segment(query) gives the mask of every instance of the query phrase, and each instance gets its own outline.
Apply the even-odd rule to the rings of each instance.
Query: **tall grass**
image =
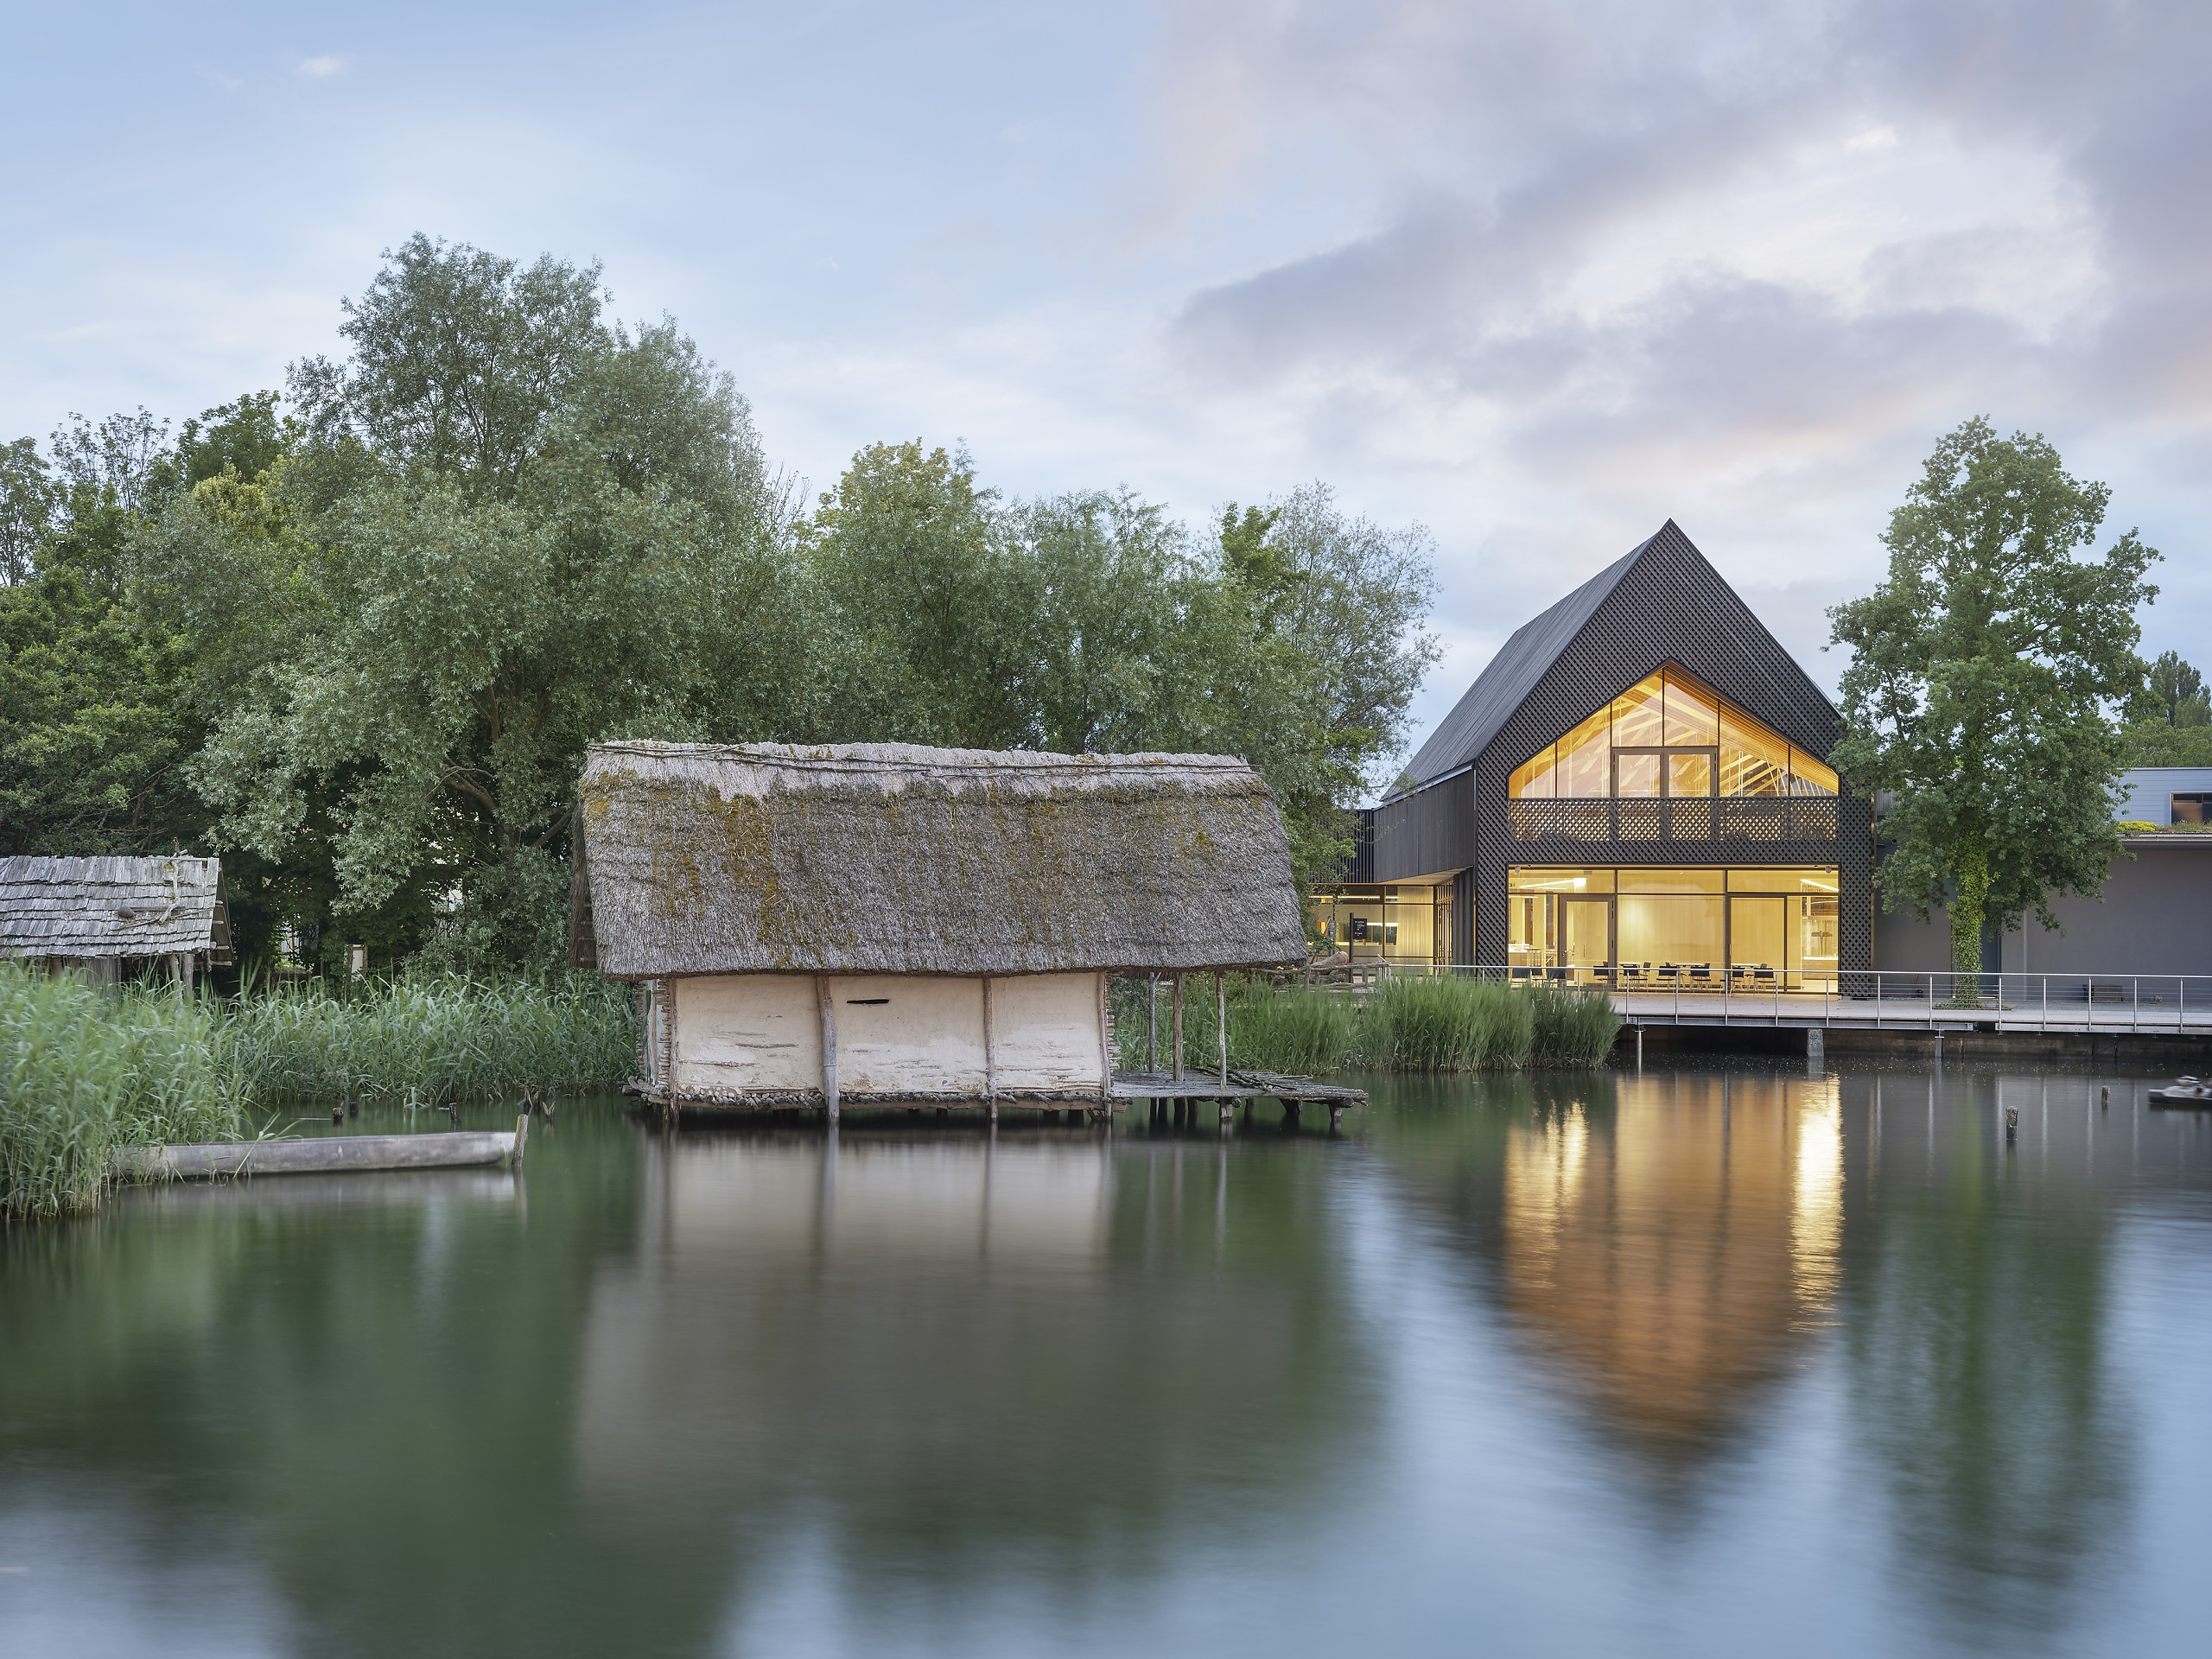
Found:
[[[1313,986],[1272,987],[1262,980],[1232,979],[1228,999],[1229,1056],[1231,1067],[1319,1077],[1355,1061],[1378,1067],[1415,1071],[1513,1069],[1523,1066],[1595,1067],[1609,1055],[1621,1022],[1602,988],[1501,982],[1469,975],[1391,976],[1362,998]],[[1218,1065],[1215,1001],[1210,976],[1188,981],[1184,1026],[1185,1070],[1203,1075]],[[1147,1059],[1148,1015],[1145,981],[1118,981],[1115,991],[1116,1065],[1142,1070]],[[1172,1060],[1173,1030],[1168,987],[1161,983],[1158,1007],[1160,1065]]]
[[[545,982],[525,978],[489,981],[444,975],[366,982],[340,996],[317,984],[245,998],[226,1020],[230,1061],[257,1097],[276,1100],[376,1101],[498,1098],[532,1085],[543,1089],[576,1089],[619,1084],[634,1068],[635,1033],[627,988],[583,976]]]
[[[173,991],[132,989],[105,995],[73,975],[49,976],[0,961],[0,1215],[12,1220],[81,1212],[95,1206],[114,1184],[115,1154],[123,1148],[152,1143],[233,1139],[245,1133],[245,1089],[226,1060],[222,1021],[208,1002],[185,1003]]]
[[[1363,1044],[1363,1051],[1378,1064],[1395,1069],[1418,1071],[1510,1069],[1527,1064],[1534,1046],[1535,1007],[1527,988],[1470,976],[1446,975],[1433,976],[1388,976],[1369,995],[1366,1017],[1371,1033]]]
[[[1611,1052],[1624,1022],[1606,990],[1598,986],[1561,986],[1538,982],[1527,988],[1534,1014],[1533,1065],[1549,1067],[1594,1067],[1601,1065]]]

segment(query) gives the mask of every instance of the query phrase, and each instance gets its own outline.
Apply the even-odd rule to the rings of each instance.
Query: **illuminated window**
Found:
[[[1834,797],[1839,791],[1838,776],[1819,759],[1793,746],[1677,669],[1668,668],[1643,680],[1516,769],[1509,779],[1509,795],[1515,799],[1817,796]]]

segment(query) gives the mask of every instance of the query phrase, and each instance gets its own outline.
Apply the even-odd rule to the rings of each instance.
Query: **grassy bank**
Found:
[[[1391,976],[1363,998],[1313,986],[1274,987],[1262,980],[1234,979],[1228,1000],[1229,1058],[1231,1066],[1320,1076],[1353,1064],[1414,1071],[1448,1071],[1541,1067],[1592,1067],[1604,1063],[1621,1025],[1604,990],[1444,975]],[[1210,976],[1187,981],[1184,1042],[1185,1069],[1204,1071],[1218,1065],[1216,1005]],[[1148,1052],[1149,1019],[1145,981],[1124,980],[1115,989],[1116,1064],[1129,1070],[1144,1067]],[[1173,1032],[1168,988],[1163,982],[1158,1002],[1158,1053],[1163,1068],[1172,1054]]]
[[[73,975],[48,976],[0,961],[0,1217],[15,1219],[75,1213],[94,1207],[110,1189],[118,1152],[162,1142],[231,1140],[248,1134],[246,1110],[256,1103],[505,1098],[531,1085],[548,1091],[612,1086],[629,1076],[635,1049],[626,990],[594,980],[477,982],[457,977],[409,979],[351,988],[340,995],[316,985],[251,995],[232,1005],[203,997],[187,1003],[166,988],[99,993]]]
[[[10,1219],[57,1216],[91,1209],[111,1190],[115,1154],[122,1148],[162,1142],[233,1139],[245,1133],[246,1090],[224,1059],[222,1019],[211,1002],[182,1003],[173,993],[133,989],[105,995],[73,976],[50,976],[0,961],[0,1215]]]

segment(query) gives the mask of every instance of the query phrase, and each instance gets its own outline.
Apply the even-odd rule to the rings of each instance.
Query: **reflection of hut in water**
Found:
[[[1229,1197],[1228,1153],[1147,1154],[1096,1140],[789,1135],[644,1140],[636,1255],[600,1266],[594,1279],[578,1386],[577,1463],[588,1491],[622,1512],[649,1516],[702,1497],[770,1536],[803,1517],[873,1579],[902,1560],[951,1563],[1008,1544],[1086,1575],[1179,1545],[1197,1516],[1233,1514],[1246,1541],[1312,1512],[1296,1495],[1351,1468],[1370,1431],[1371,1385],[1330,1263],[1302,1258],[1273,1213]]]
[[[1834,1294],[1842,1222],[1842,1138],[1834,1081],[1696,1076],[1624,1081],[1609,1123],[1573,1105],[1513,1128],[1504,1153],[1499,1282],[1510,1313],[1611,1422],[1656,1456],[1672,1460],[1711,1444],[1796,1354],[1808,1325],[1823,1318]]]
[[[1006,1100],[1107,1108],[1112,1075],[1108,975],[1246,968],[1303,960],[1305,944],[1283,825],[1268,788],[1243,760],[1205,755],[1071,756],[863,745],[816,748],[639,743],[595,745],[582,781],[585,876],[577,887],[576,958],[608,976],[652,986],[645,1087],[670,1103],[750,1107]]]
[[[154,962],[188,984],[197,969],[231,960],[227,908],[221,896],[219,861],[180,856],[17,857],[0,858],[0,955],[80,971],[97,982],[111,984],[132,967]]]

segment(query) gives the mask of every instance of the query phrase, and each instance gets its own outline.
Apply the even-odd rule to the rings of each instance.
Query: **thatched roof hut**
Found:
[[[1303,961],[1306,946],[1281,818],[1268,787],[1242,760],[1197,754],[1069,755],[938,749],[899,745],[718,746],[621,741],[593,747],[582,781],[582,851],[576,931],[578,960],[618,979],[748,974],[996,976],[1242,968]]]
[[[220,865],[218,860],[181,856],[60,858],[16,856],[0,859],[0,956],[45,959],[113,960],[226,953],[229,946],[227,922],[219,897]]]

